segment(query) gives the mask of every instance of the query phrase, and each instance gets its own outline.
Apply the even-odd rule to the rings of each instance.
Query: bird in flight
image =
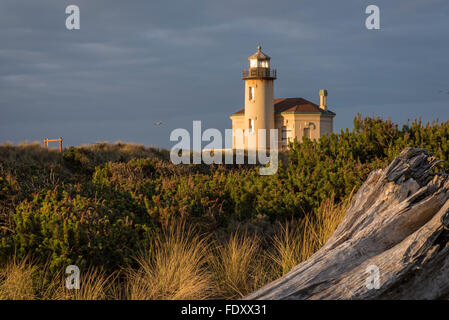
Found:
[[[154,125],[159,126],[163,123],[162,121],[158,121],[154,123]]]

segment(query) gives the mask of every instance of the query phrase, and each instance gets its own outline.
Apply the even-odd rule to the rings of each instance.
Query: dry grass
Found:
[[[205,299],[210,297],[213,287],[211,275],[206,266],[208,254],[210,247],[207,237],[202,237],[195,233],[195,229],[190,227],[186,228],[183,223],[178,224],[174,223],[165,230],[162,234],[157,236],[152,247],[154,251],[145,253],[137,258],[140,268],[137,270],[130,269],[126,270],[127,278],[127,293],[129,299],[148,300],[159,299],[168,300]]]
[[[264,269],[264,265],[265,260],[261,254],[260,241],[256,236],[249,236],[245,233],[240,234],[236,233],[232,234],[229,240],[226,244],[215,247],[210,259],[210,264],[214,274],[217,292],[221,298],[231,299],[241,297],[251,292],[265,283],[267,279],[266,273]]]
[[[352,199],[353,191],[347,199],[339,204],[335,204],[333,196],[330,198],[322,202],[320,207],[314,216],[306,220],[303,227],[305,231],[309,233],[308,236],[313,241],[306,241],[310,244],[308,250],[304,251],[303,256],[303,260],[307,259],[327,242],[343,219],[346,212]]]
[[[105,276],[105,274],[94,269],[90,269],[80,275],[80,290],[70,290],[66,289],[65,282],[66,276],[61,271],[54,274],[49,273],[49,262],[41,270],[27,257],[20,260],[14,257],[4,266],[0,272],[0,300],[34,300],[38,299],[45,300],[102,300],[108,298],[107,293],[114,281],[113,276]]]
[[[296,265],[307,259],[326,243],[343,218],[351,199],[334,205],[334,199],[330,198],[322,203],[317,213],[299,221],[282,224],[279,232],[272,240],[271,249],[262,249],[260,238],[242,231],[234,232],[223,245],[210,241],[210,237],[199,235],[193,227],[186,227],[184,223],[171,223],[161,234],[157,234],[149,250],[137,256],[139,268],[122,270],[121,278],[118,273],[109,276],[93,268],[81,273],[79,290],[67,290],[65,286],[66,275],[62,273],[50,274],[48,265],[36,272],[38,268],[27,258],[20,260],[13,258],[0,269],[0,299],[60,299],[87,300],[120,299],[154,300],[159,299],[208,299],[212,298],[231,299],[240,298],[288,272]]]
[[[333,197],[323,201],[316,214],[310,217],[306,217],[302,220],[298,222],[288,222],[281,226],[281,232],[273,238],[274,251],[269,256],[276,266],[275,269],[279,276],[286,274],[296,265],[306,260],[324,245],[334,232],[343,219],[352,197],[352,194],[347,200],[335,205]]]
[[[303,235],[299,227],[290,222],[286,222],[285,224],[280,226],[280,233],[273,238],[273,243],[274,249],[272,253],[268,253],[275,266],[274,269],[278,276],[282,276],[291,270],[296,265],[303,261],[301,249],[304,248]]]
[[[50,164],[54,164],[58,163],[60,156],[59,150],[52,148],[46,149],[38,142],[29,143],[25,142],[25,143],[15,146],[7,143],[0,145],[0,160],[6,162],[33,164],[45,165]]]
[[[127,143],[119,141],[114,142],[116,143],[111,144],[107,142],[103,142],[87,145],[82,145],[76,148],[82,150],[89,151],[90,155],[95,163],[103,163],[111,161],[113,162],[118,161],[128,161],[134,158],[163,158],[167,159],[169,156],[169,151],[151,146],[146,147],[142,144]]]
[[[150,158],[169,159],[169,151],[167,150],[150,146],[146,147],[140,144],[126,143],[118,141],[112,144],[105,142],[86,145],[82,145],[76,148],[81,162],[89,163],[96,165],[101,163],[121,161],[128,161],[134,158]],[[57,144],[48,148],[43,147],[42,142],[36,141],[31,143],[26,142],[19,145],[13,145],[9,143],[0,144],[0,162],[17,163],[28,165],[37,165],[44,168],[61,164],[62,158],[58,148],[56,148]],[[66,146],[63,150],[67,150]]]
[[[102,272],[92,268],[80,274],[80,289],[76,290],[68,290],[65,285],[65,277],[56,277],[60,280],[56,283],[60,284],[54,292],[53,295],[53,299],[62,300],[103,300],[110,298],[107,294],[114,282],[114,275],[107,276]]]
[[[33,278],[34,268],[32,264],[30,263],[28,258],[20,260],[14,258],[7,262],[5,267],[0,272],[0,300],[31,300],[36,298],[33,288]]]

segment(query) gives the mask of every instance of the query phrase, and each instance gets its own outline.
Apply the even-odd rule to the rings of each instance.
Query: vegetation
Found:
[[[245,165],[173,165],[166,150],[120,143],[65,148],[62,153],[33,144],[14,146],[6,144],[0,147],[0,299],[106,299],[112,298],[153,299],[196,299],[240,297],[287,272],[296,264],[306,259],[323,245],[340,222],[351,197],[373,169],[384,167],[404,148],[409,146],[426,148],[444,161],[440,166],[448,171],[449,143],[449,122],[424,124],[419,120],[401,127],[389,121],[357,116],[354,121],[354,129],[323,137],[318,141],[292,142],[287,161],[280,164],[277,175],[260,177],[257,166]],[[75,292],[64,289],[65,267],[71,264],[79,266],[82,271],[82,289]]]

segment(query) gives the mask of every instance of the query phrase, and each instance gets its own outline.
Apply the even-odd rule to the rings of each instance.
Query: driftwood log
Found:
[[[433,173],[433,169],[440,161],[424,149],[406,148],[387,168],[373,171],[354,197],[341,224],[325,245],[307,260],[293,268],[289,273],[243,298],[245,299],[447,299],[449,295],[449,210],[449,176],[444,173]]]

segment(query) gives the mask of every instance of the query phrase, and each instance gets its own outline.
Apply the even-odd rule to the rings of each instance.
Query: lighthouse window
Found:
[[[256,68],[257,66],[258,60],[256,59],[250,59],[250,68]]]
[[[254,119],[249,119],[249,132],[252,133],[254,132]]]
[[[265,60],[260,62],[260,67],[265,68],[269,68],[269,66],[268,61]]]
[[[253,87],[249,87],[249,100],[252,101],[254,100],[255,94],[255,88]]]

